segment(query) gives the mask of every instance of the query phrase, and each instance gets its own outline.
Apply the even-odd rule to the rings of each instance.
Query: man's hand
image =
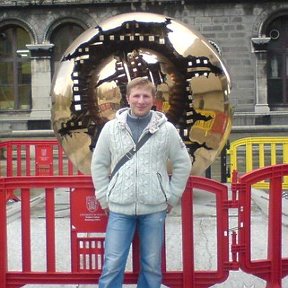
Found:
[[[167,208],[166,212],[167,210],[167,214],[169,214],[173,208],[173,206],[169,204],[168,204]]]

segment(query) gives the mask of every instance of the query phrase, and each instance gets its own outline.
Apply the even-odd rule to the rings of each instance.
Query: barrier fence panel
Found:
[[[239,254],[239,263],[242,270],[261,278],[267,282],[266,288],[282,288],[282,278],[288,275],[288,258],[283,256],[282,248],[284,244],[282,239],[287,239],[287,235],[282,235],[283,223],[282,214],[283,216],[282,198],[284,186],[283,181],[283,177],[288,175],[288,164],[279,164],[252,171],[238,178],[235,172],[234,174],[232,186],[234,193],[239,193],[239,233],[238,244],[234,247]],[[269,183],[269,188],[267,194],[268,217],[267,246],[267,256],[260,259],[252,259],[251,252],[251,244],[252,240],[251,235],[251,212],[252,186],[256,183],[265,180]]]
[[[264,279],[267,283],[267,288],[280,288],[282,279],[288,274],[288,259],[281,256],[282,237],[281,222],[280,217],[281,213],[282,177],[288,174],[288,165],[283,164],[260,169],[242,176],[232,184],[232,198],[228,199],[227,186],[212,180],[197,176],[190,177],[182,199],[182,226],[179,241],[182,237],[182,249],[183,267],[181,271],[170,270],[163,266],[163,283],[171,288],[190,287],[199,288],[210,287],[217,283],[221,283],[227,279],[230,270],[236,270],[240,268],[244,271]],[[106,219],[94,198],[91,177],[82,175],[76,176],[30,176],[4,177],[0,178],[0,223],[1,227],[0,240],[0,287],[19,287],[29,284],[88,284],[97,283],[102,268],[104,248],[103,247]],[[198,269],[194,266],[197,261],[195,246],[194,215],[193,211],[194,201],[193,193],[198,189],[214,194],[216,201],[216,231],[217,245],[214,252],[217,258],[216,269]],[[264,179],[270,178],[269,226],[267,242],[268,246],[267,259],[251,259],[251,184]],[[69,263],[71,257],[71,269],[67,270],[57,266],[57,237],[56,232],[59,219],[55,219],[55,191],[62,188],[68,189],[71,197],[71,215],[69,248],[71,255],[65,254]],[[34,189],[44,191],[45,197],[45,213],[43,217],[45,228],[37,237],[44,237],[45,256],[38,254],[40,250],[35,251],[35,244],[32,238],[33,223],[30,204],[31,194]],[[8,242],[6,204],[6,189],[13,191],[19,188],[21,201],[21,230],[16,232],[22,235],[18,238],[15,234]],[[134,242],[132,270],[125,273],[125,283],[136,283],[139,267],[139,257],[137,238]],[[14,249],[15,240],[20,241],[20,250],[21,268],[11,269],[8,264],[9,257],[7,257],[9,248]],[[234,231],[229,245],[229,209],[239,208],[239,235]],[[36,261],[43,260],[44,264],[42,268],[34,264],[35,256],[36,252]],[[167,247],[163,252],[164,264],[170,251]],[[64,241],[65,234],[61,234],[60,241]]]
[[[105,233],[106,217],[95,200],[94,192],[91,177],[82,175],[75,176],[26,176],[0,177],[0,224],[3,228],[0,237],[0,287],[20,287],[26,284],[87,284],[97,283],[102,268],[104,248],[103,244]],[[209,287],[217,283],[223,282],[229,276],[229,256],[228,197],[226,185],[201,177],[190,177],[182,201],[182,222],[179,237],[179,247],[183,260],[183,269],[177,270],[172,270],[166,266],[166,260],[170,252],[166,245],[163,251],[163,278],[164,284],[172,288],[189,287]],[[216,203],[216,235],[217,241],[216,252],[217,264],[215,269],[199,270],[193,265],[196,261],[194,252],[193,209],[193,192],[196,188],[215,195]],[[71,266],[69,271],[58,268],[57,253],[59,242],[57,238],[58,220],[55,216],[55,194],[58,189],[65,189],[70,191],[70,238],[69,243],[71,255],[66,255],[68,262],[71,257]],[[19,190],[19,196],[21,203],[20,231],[15,232],[22,235],[18,238],[15,234],[8,242],[7,231],[6,199],[5,194],[7,189],[12,191]],[[33,225],[32,210],[30,204],[32,191],[35,196],[35,189],[44,193],[45,197],[44,204],[45,209],[43,219],[45,223],[42,234],[37,231],[38,238],[44,237],[42,244],[46,247],[44,253],[36,244],[32,236]],[[132,266],[131,270],[125,272],[125,283],[136,283],[139,270],[139,256],[138,241],[135,237],[133,244]],[[20,267],[11,269],[8,264],[7,252],[12,246],[12,250],[19,249],[21,263]],[[20,248],[14,247],[16,241],[20,241]],[[41,261],[45,264],[35,265],[34,261]],[[65,235],[61,235],[60,241],[64,241]]]
[[[81,173],[74,168],[72,163],[66,156],[63,149],[57,140],[25,140],[17,141],[11,140],[13,141],[7,141],[0,143],[0,177],[11,176],[19,176],[64,175],[76,175]],[[19,201],[19,200],[16,194],[9,190],[7,190],[7,200]]]
[[[0,287],[21,287],[27,284],[65,284],[78,283],[79,275],[70,273],[66,271],[57,271],[56,266],[56,234],[55,203],[55,191],[60,188],[71,189],[92,189],[91,177],[80,175],[75,176],[26,176],[4,177],[0,177],[0,201],[0,223],[1,227],[0,240],[1,249],[0,250]],[[31,195],[36,190],[40,192],[44,192],[44,215],[45,227],[41,234],[36,231],[37,237],[40,237],[40,244],[46,246],[46,252],[38,251],[39,247],[35,243],[35,239],[31,239],[31,232],[33,228],[30,205]],[[20,220],[20,227],[16,229],[17,235],[13,235],[8,242],[7,233],[6,190],[14,191],[20,189],[19,196],[21,200]],[[21,263],[20,268],[9,269],[8,262],[8,248],[16,241],[20,241],[19,256]],[[86,275],[86,276],[81,275],[83,283],[91,283],[95,282],[95,276]],[[31,259],[35,259],[36,252],[37,263],[44,262],[43,267],[39,268]],[[63,240],[66,235],[62,235]],[[13,247],[17,250],[17,246]]]
[[[15,141],[15,140],[0,142],[0,177],[7,176],[13,176],[58,175],[75,175],[79,173],[73,166],[70,160],[66,156],[62,147],[56,139],[54,140],[23,140]]]
[[[96,201],[91,176],[80,175],[71,167],[58,144],[52,141],[24,142],[13,141],[13,143],[1,143],[1,165],[5,165],[5,172],[0,179],[0,287],[21,287],[27,284],[90,284],[97,283],[102,269],[105,237],[106,217]],[[266,281],[266,288],[282,288],[282,280],[288,273],[288,258],[283,256],[282,248],[284,240],[288,235],[283,235],[283,210],[282,203],[285,190],[285,180],[288,176],[288,164],[277,164],[238,175],[234,169],[231,188],[232,195],[228,197],[228,186],[204,177],[190,176],[181,203],[181,223],[177,239],[182,257],[182,265],[180,269],[170,268],[167,259],[171,258],[169,246],[165,243],[163,251],[163,283],[172,288],[208,288],[227,279],[231,270],[240,270],[254,275]],[[199,193],[203,196],[212,195],[215,200],[215,245],[213,252],[216,258],[216,264],[210,268],[197,267],[199,257],[203,257],[203,253],[195,250],[197,239],[195,210]],[[253,259],[251,252],[251,204],[253,193],[252,187],[263,182],[267,185],[268,220],[267,243],[267,256],[260,259]],[[139,270],[139,244],[137,236],[133,242],[129,269],[125,273],[125,284],[136,283]],[[12,235],[8,224],[7,209],[7,195],[20,201],[20,219]],[[69,194],[69,224],[56,216],[57,195],[63,195],[64,191]],[[39,231],[35,231],[34,220],[35,206],[32,210],[32,197],[37,198],[40,194],[44,202],[40,205],[41,212],[37,219],[42,219]],[[231,228],[229,213],[237,211],[238,226]],[[69,267],[58,263],[60,251],[65,253],[65,260]],[[266,150],[265,144],[259,146],[259,154]],[[275,143],[271,146],[275,151],[279,145]],[[283,159],[287,159],[286,152],[281,153]],[[259,156],[261,165],[266,162]],[[11,267],[11,257],[16,257]],[[270,158],[275,162],[278,156]],[[37,246],[34,237],[35,233],[37,238]],[[247,152],[253,150],[250,145]],[[37,247],[40,238],[41,247]]]
[[[231,203],[228,199],[228,191],[227,186],[215,181],[201,177],[194,176],[189,179],[182,201],[182,218],[183,246],[184,247],[183,254],[183,274],[186,268],[188,278],[184,279],[183,286],[178,287],[210,287],[217,283],[221,283],[228,278],[230,265],[229,260],[229,233],[228,210]],[[193,222],[193,190],[200,189],[202,193],[211,193],[215,195],[216,207],[216,232],[217,244],[215,254],[217,259],[216,268],[214,271],[197,271],[194,266],[195,261],[194,252],[194,246],[190,243],[194,243]],[[195,273],[188,273],[192,271]]]
[[[232,142],[229,149],[227,150],[227,154],[230,159],[228,164],[230,172],[237,171],[241,175],[251,171],[259,168],[263,168],[271,165],[288,163],[288,137],[248,137],[246,138],[242,138]],[[268,189],[269,183],[263,179],[264,180],[257,183],[252,187]],[[288,188],[288,177],[283,177],[283,183],[285,188]],[[231,174],[227,181],[231,183]]]

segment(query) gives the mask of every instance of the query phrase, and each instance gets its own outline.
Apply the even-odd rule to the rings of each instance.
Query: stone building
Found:
[[[51,79],[61,57],[68,46],[83,31],[114,15],[138,11],[162,14],[176,19],[198,31],[215,44],[228,68],[232,81],[231,101],[234,113],[232,134],[236,137],[252,132],[266,135],[276,133],[285,134],[287,131],[288,83],[288,3],[284,0],[265,1],[215,0],[138,0],[126,1],[116,0],[112,1],[104,0],[25,0],[13,1],[3,0],[0,4],[0,129],[5,135],[11,131],[50,130],[50,114],[51,104],[50,95]]]

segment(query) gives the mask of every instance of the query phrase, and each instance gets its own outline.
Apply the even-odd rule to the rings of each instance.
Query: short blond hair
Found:
[[[156,88],[154,84],[148,79],[143,77],[138,77],[133,79],[127,84],[126,95],[129,96],[130,94],[132,89],[138,86],[142,87],[146,87],[151,90],[152,95],[155,96],[156,94]]]

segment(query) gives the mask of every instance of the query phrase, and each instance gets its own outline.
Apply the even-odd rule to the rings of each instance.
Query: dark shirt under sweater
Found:
[[[127,116],[127,123],[132,133],[132,137],[135,143],[137,143],[143,131],[147,126],[151,119],[152,115],[152,114],[150,111],[148,114],[142,117],[138,117],[130,114],[130,112]]]

